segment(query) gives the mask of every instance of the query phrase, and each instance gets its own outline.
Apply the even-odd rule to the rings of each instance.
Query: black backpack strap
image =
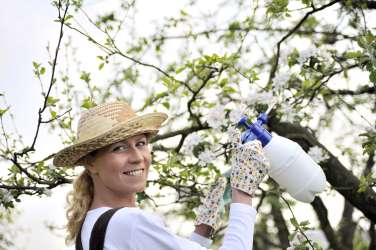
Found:
[[[101,215],[96,222],[92,230],[90,238],[90,245],[89,249],[92,250],[103,250],[104,248],[104,244],[107,226],[111,218],[117,210],[122,209],[120,208],[112,208]]]
[[[106,231],[109,222],[111,218],[117,210],[121,209],[119,208],[113,208],[105,212],[99,217],[94,225],[91,233],[89,246],[89,250],[103,250]],[[83,250],[83,248],[81,240],[81,234],[83,223],[82,224],[76,238],[76,242],[75,249],[78,250]]]
[[[83,221],[80,227],[79,231],[76,237],[75,248],[75,250],[83,250],[83,248],[81,240],[81,233],[83,225]]]

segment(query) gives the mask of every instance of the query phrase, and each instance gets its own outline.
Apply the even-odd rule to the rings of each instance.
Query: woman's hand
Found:
[[[219,177],[215,183],[209,188],[208,192],[203,200],[202,204],[199,206],[195,223],[196,227],[195,232],[205,237],[210,236],[214,231],[218,229],[220,221],[220,205],[227,183],[227,179],[224,177]]]
[[[265,156],[260,141],[254,140],[255,141],[248,142],[244,144],[238,143],[236,147],[233,150],[231,161],[232,168],[231,173],[231,184],[232,188],[242,191],[252,196],[255,192],[267,173],[270,167],[269,162]]]

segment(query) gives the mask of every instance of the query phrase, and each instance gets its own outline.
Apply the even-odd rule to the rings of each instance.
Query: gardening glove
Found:
[[[252,196],[255,192],[269,170],[270,166],[268,159],[265,156],[262,148],[261,141],[255,140],[242,144],[239,138],[231,138],[239,142],[233,148],[231,160],[231,164],[232,168],[231,173],[231,187],[238,189]]]
[[[226,186],[228,180],[224,177],[219,177],[215,183],[211,185],[206,195],[198,209],[196,218],[195,225],[205,224],[211,226],[215,231],[219,228],[220,220],[220,213],[221,203]]]

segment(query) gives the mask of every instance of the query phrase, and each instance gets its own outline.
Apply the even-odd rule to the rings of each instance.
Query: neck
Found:
[[[98,190],[94,190],[94,195],[92,204],[90,208],[91,209],[93,209],[101,207],[109,207],[113,208],[124,207],[136,207],[136,195],[135,193],[123,194],[117,194],[113,192],[105,192]]]

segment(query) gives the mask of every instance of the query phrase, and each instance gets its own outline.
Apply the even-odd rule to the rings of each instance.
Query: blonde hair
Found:
[[[68,193],[67,198],[67,210],[66,215],[68,220],[67,227],[68,234],[66,238],[66,244],[72,243],[75,241],[86,215],[86,214],[90,207],[93,199],[93,189],[94,191],[93,181],[87,169],[85,169],[76,179],[73,184],[73,190]]]

